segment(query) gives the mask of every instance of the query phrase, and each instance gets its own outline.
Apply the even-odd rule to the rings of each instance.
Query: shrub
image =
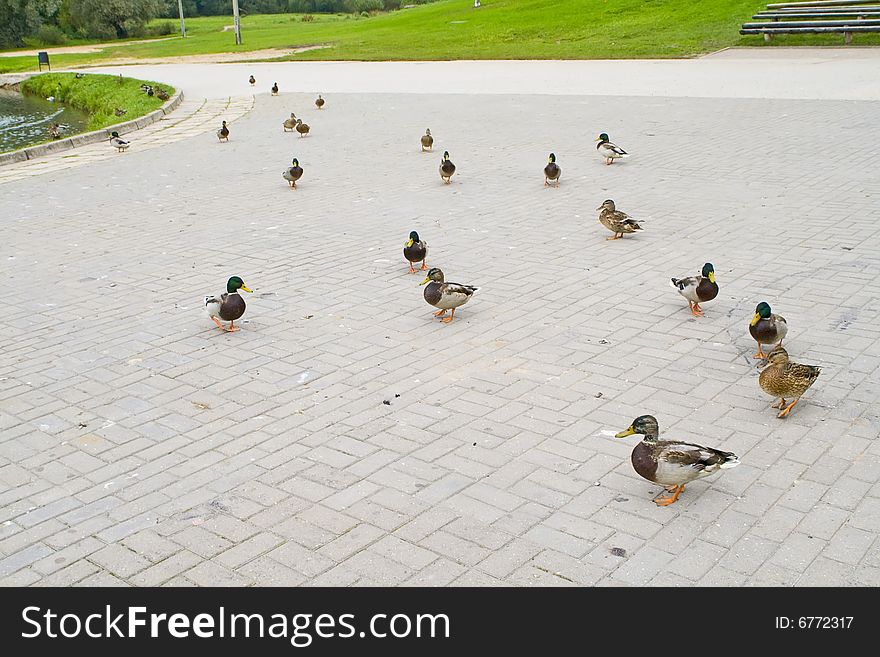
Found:
[[[176,32],[176,28],[175,24],[169,21],[164,21],[147,26],[144,33],[148,36],[165,36],[173,34]]]
[[[42,45],[62,45],[67,42],[67,36],[60,28],[55,25],[49,24],[42,25],[34,36]]]
[[[302,16],[301,21],[302,22],[311,22],[315,19],[314,18],[311,14],[306,14]]]

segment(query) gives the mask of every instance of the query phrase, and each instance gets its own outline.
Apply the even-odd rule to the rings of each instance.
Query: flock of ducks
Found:
[[[658,421],[653,415],[643,415],[634,419],[626,429],[616,434],[617,439],[637,434],[643,437],[632,452],[631,459],[634,470],[645,479],[663,486],[668,495],[655,497],[654,502],[659,506],[666,506],[675,502],[690,482],[738,465],[740,461],[735,454],[718,449],[676,440],[661,440]],[[759,376],[759,386],[776,400],[771,407],[779,410],[777,417],[785,418],[820,375],[820,367],[792,362],[782,344],[788,329],[786,319],[772,312],[768,303],[760,302],[747,329],[759,347],[754,358],[768,359]],[[403,255],[411,273],[427,270],[423,284],[425,301],[438,310],[432,314],[445,323],[453,322],[456,310],[469,302],[481,288],[474,286],[446,281],[442,269],[427,266],[428,244],[413,230],[403,246]],[[239,292],[252,292],[238,275],[227,280],[226,292],[218,296],[205,296],[205,307],[212,320],[224,331],[238,331],[234,323],[243,316],[247,305]],[[698,275],[670,279],[670,284],[688,303],[690,311],[696,319],[704,316],[701,305],[717,298],[719,289],[713,264],[705,263]],[[613,200],[607,199],[597,209],[599,223],[613,234],[607,240],[615,240],[642,230],[640,223],[617,209]],[[596,138],[598,153],[607,166],[630,154],[610,141],[606,132]],[[543,171],[545,186],[559,187],[562,171],[552,152]],[[448,185],[456,170],[448,152],[444,151],[439,168],[440,178]],[[296,158],[282,174],[292,189],[303,174],[303,169]],[[284,131],[297,130],[303,137],[308,133],[309,127],[292,113],[283,123]],[[421,152],[433,152],[434,139],[428,128],[420,138]],[[217,135],[222,140],[228,140],[229,131],[225,121]],[[319,95],[315,105],[321,110],[326,101]],[[774,345],[767,355],[762,349],[762,345]],[[276,82],[271,89],[274,96],[279,92]],[[254,85],[256,80],[251,76],[249,82]]]

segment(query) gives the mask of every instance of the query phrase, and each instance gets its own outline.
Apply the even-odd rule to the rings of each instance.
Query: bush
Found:
[[[60,28],[55,25],[49,24],[42,25],[34,36],[42,45],[62,45],[67,42],[67,36]]]
[[[165,36],[173,34],[176,32],[176,28],[175,24],[169,21],[163,21],[158,23],[150,25],[145,28],[145,34],[148,36]]]
[[[314,18],[311,14],[306,14],[302,16],[301,21],[302,22],[311,22],[315,19]]]

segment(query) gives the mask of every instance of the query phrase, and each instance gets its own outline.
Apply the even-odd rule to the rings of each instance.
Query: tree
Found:
[[[50,22],[57,13],[62,0],[0,0],[0,47],[7,48],[24,46],[23,38],[33,34],[46,22]]]
[[[69,8],[72,26],[86,36],[98,38],[125,38],[141,32],[148,21],[158,16],[163,4],[156,0],[69,0]]]

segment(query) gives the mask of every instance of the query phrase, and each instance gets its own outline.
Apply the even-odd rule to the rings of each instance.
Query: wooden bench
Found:
[[[818,0],[814,2],[801,2],[770,4],[767,11],[760,12],[752,16],[753,21],[758,22],[744,23],[739,32],[744,35],[763,34],[765,40],[769,41],[775,34],[816,34],[843,33],[845,45],[851,43],[853,33],[880,33],[880,7],[875,0]]]

